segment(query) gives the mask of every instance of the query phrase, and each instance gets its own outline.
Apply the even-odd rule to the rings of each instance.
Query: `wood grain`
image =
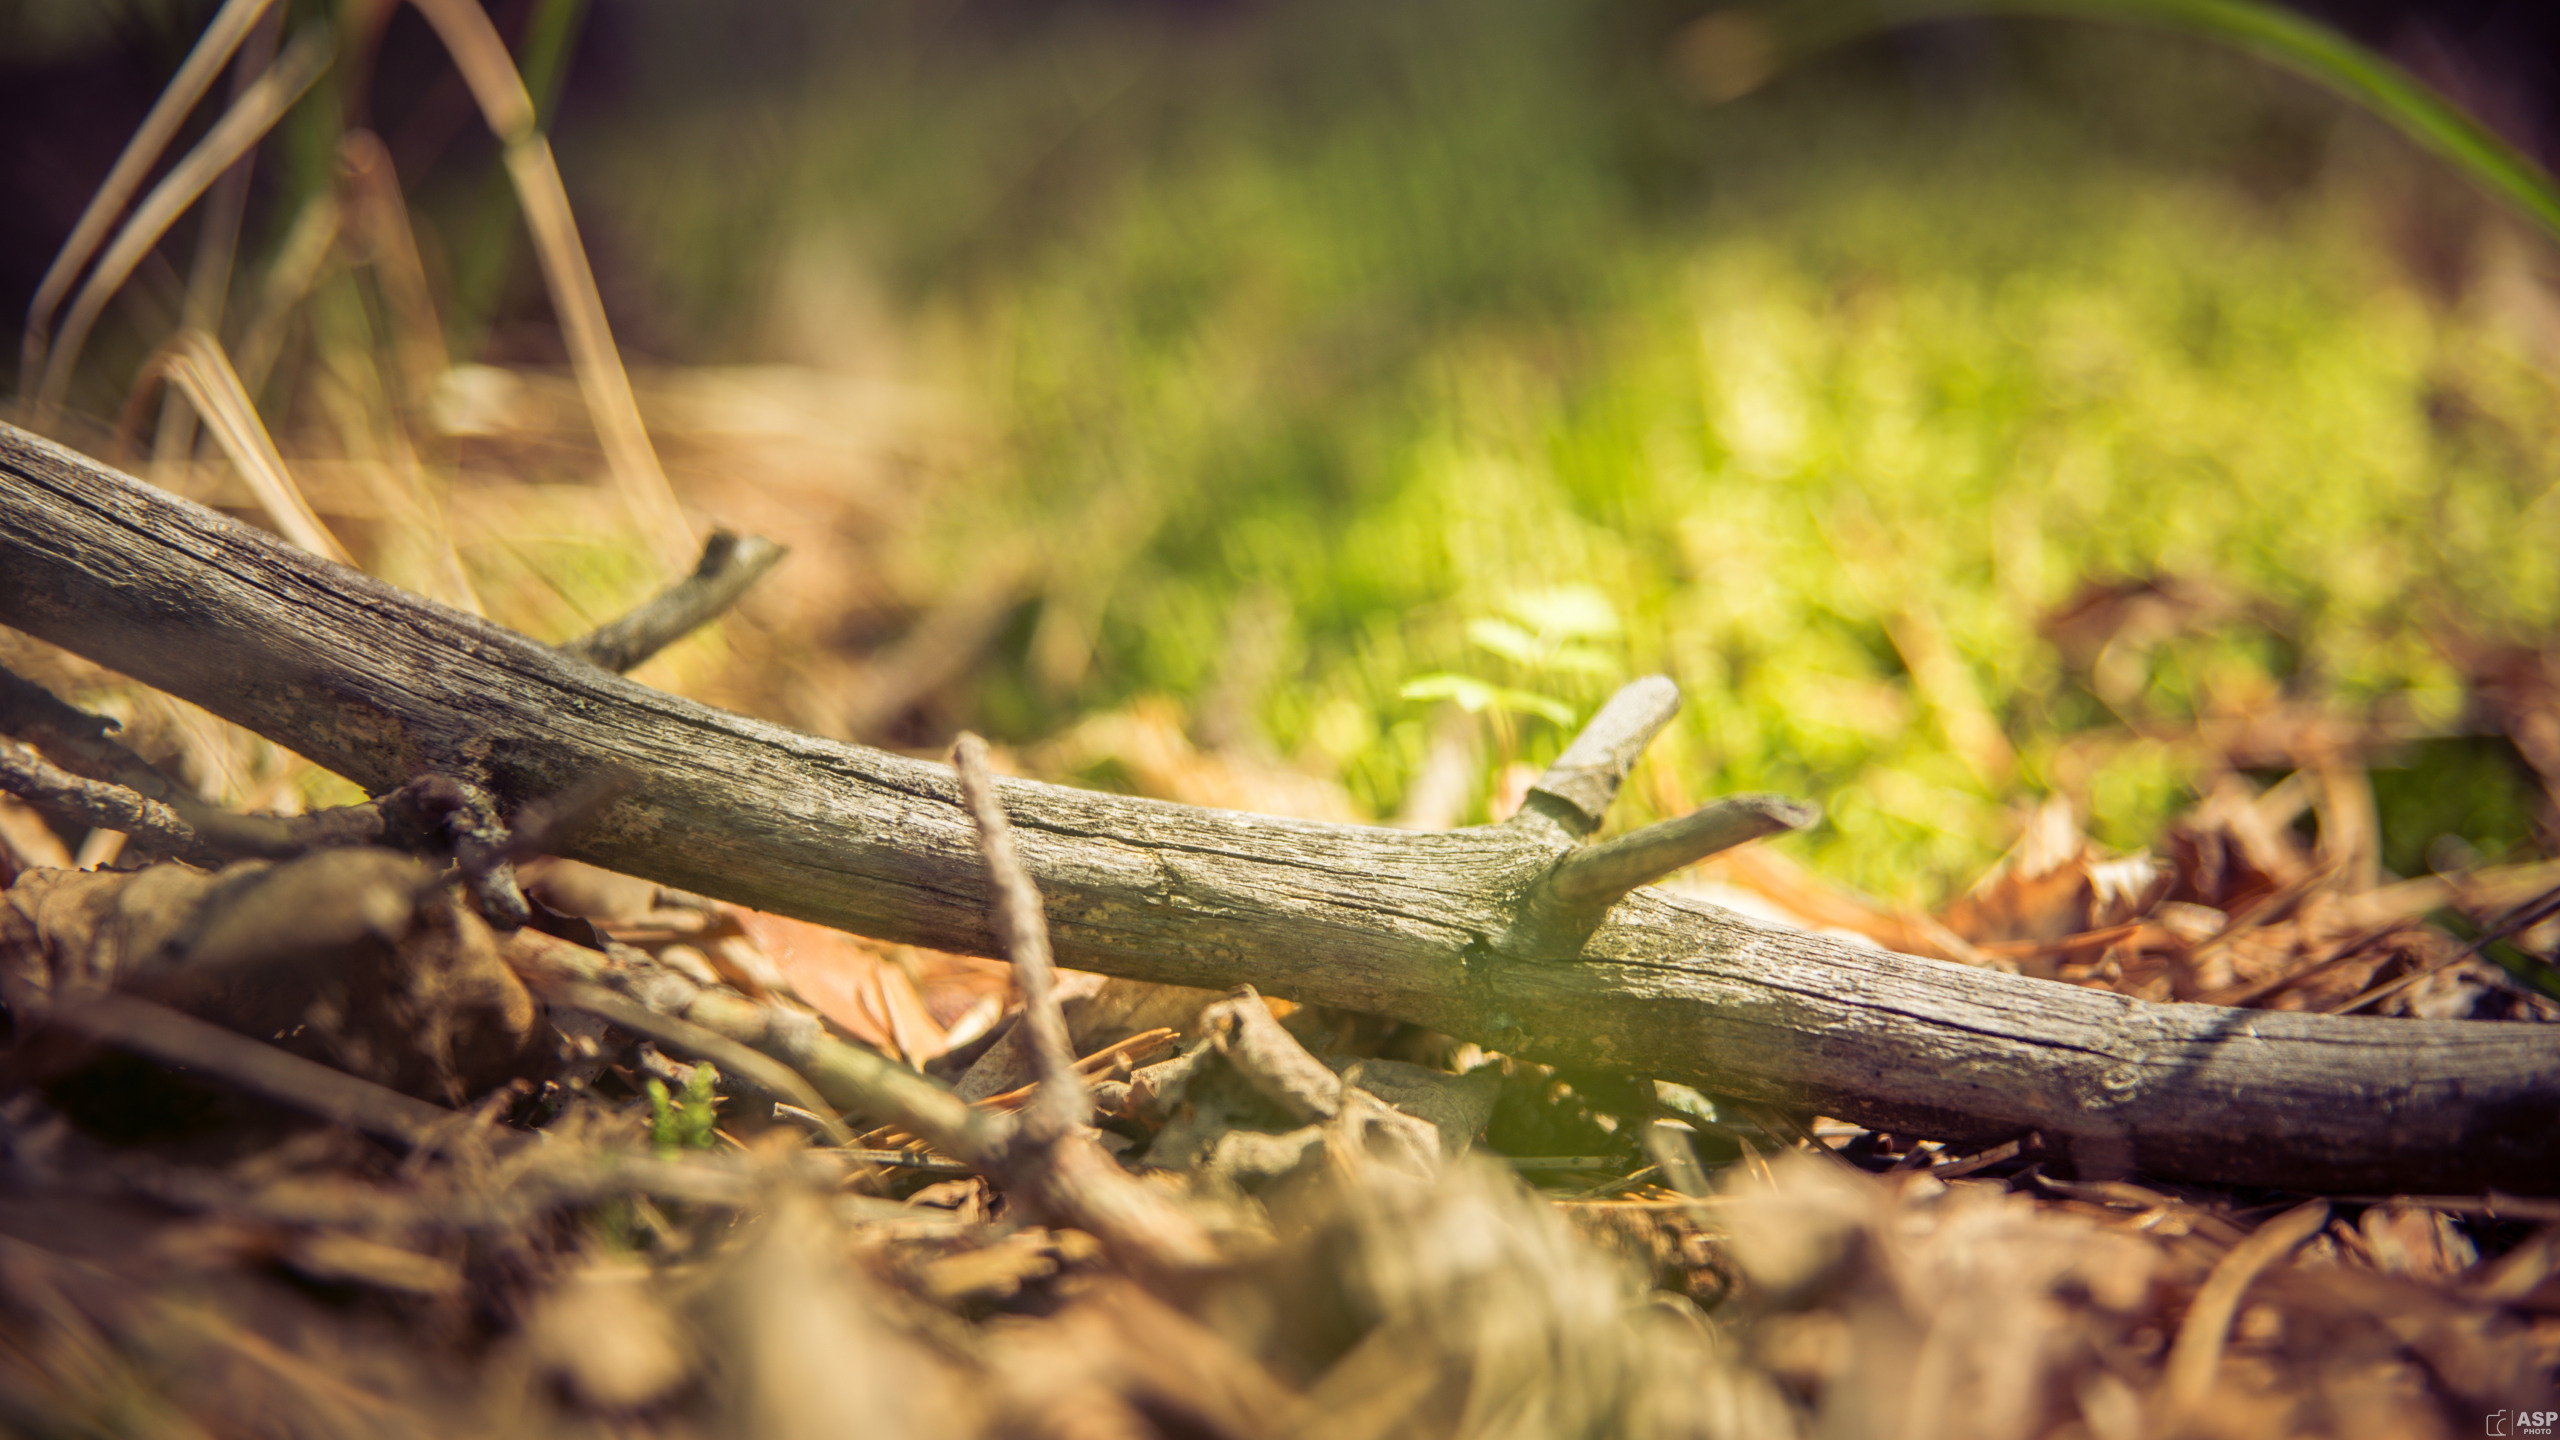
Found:
[[[2035,1129],[2083,1170],[2299,1189],[2560,1192],[2560,1026],[2319,1016],[2149,1002],[1776,931],[1656,890],[1637,890],[1577,940],[1518,923],[1526,898],[1575,837],[1536,809],[1509,825],[1432,834],[1310,823],[1005,780],[1000,790],[1063,965],[1207,988],[1249,982],[1272,994],[1387,1014],[1539,1060],[1657,1076],[1916,1135],[1988,1139]],[[380,792],[429,769],[480,782],[512,806],[620,775],[619,796],[563,848],[577,859],[874,937],[995,956],[986,875],[949,768],[811,736],[639,686],[496,626],[400,591],[14,429],[0,425],[0,620],[195,702]]]

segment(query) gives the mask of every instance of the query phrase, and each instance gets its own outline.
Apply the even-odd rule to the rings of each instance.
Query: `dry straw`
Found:
[[[186,398],[245,481],[278,532],[308,551],[352,566],[352,559],[313,511],[260,418],[241,379],[216,339],[202,331],[183,331],[146,364],[141,381],[129,398],[121,430],[132,433],[158,383],[164,381]]]

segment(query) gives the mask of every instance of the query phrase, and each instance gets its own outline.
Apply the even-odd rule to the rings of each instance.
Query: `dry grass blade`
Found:
[[[402,407],[414,414],[450,364],[443,331],[433,304],[425,268],[387,145],[370,130],[355,130],[339,141],[337,161],[349,236],[373,271],[396,324],[393,347],[400,373]]]
[[[167,230],[231,165],[257,143],[328,67],[333,52],[326,29],[315,27],[297,38],[272,67],[231,106],[193,150],[181,159],[140,203],[100,259],[71,306],[45,364],[33,409],[40,426],[58,414],[86,339],[106,305]]]
[[[274,0],[228,0],[161,94],[93,196],[39,284],[30,305],[22,342],[21,389],[35,381],[46,355],[48,324],[70,287],[186,117]]]
[[[202,206],[194,258],[181,311],[181,328],[218,332],[223,318],[254,172],[254,149],[233,163],[214,184]],[[270,9],[257,23],[233,67],[230,102],[236,104],[273,64],[280,46],[285,17],[282,10]],[[197,416],[184,404],[163,404],[152,453],[154,470],[183,462],[193,453]]]
[[[216,340],[209,334],[193,330],[180,333],[147,364],[127,406],[120,430],[135,427],[157,382],[163,380],[186,397],[248,486],[277,530],[302,548],[345,564],[355,563],[313,511],[258,414],[243,381]]]
[[[2180,1326],[2167,1365],[2165,1399],[2169,1415],[2193,1416],[2210,1392],[2238,1305],[2259,1273],[2316,1235],[2327,1222],[2331,1207],[2326,1200],[2314,1200],[2269,1220],[2220,1260],[2198,1292]]]
[[[333,194],[321,193],[308,200],[285,233],[260,287],[258,303],[242,333],[239,369],[247,389],[253,394],[262,388],[283,347],[290,320],[321,277],[338,242],[344,219],[341,207]]]
[[[695,551],[691,532],[651,444],[609,326],[547,138],[538,131],[536,110],[487,12],[470,0],[413,0],[453,58],[491,130],[503,145],[505,165],[523,209],[575,370],[617,487],[639,528],[667,565],[680,565]]]

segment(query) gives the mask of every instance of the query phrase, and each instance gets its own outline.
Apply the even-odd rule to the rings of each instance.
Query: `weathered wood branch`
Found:
[[[1399,1017],[1537,1059],[1651,1074],[1919,1135],[1990,1136],[2036,1129],[2085,1168],[2300,1188],[2560,1191],[2560,1031],[2531,1025],[2331,1017],[2144,1002],[2044,981],[1965,969],[1754,925],[1708,905],[1638,889],[1582,934],[1520,923],[1542,883],[1589,829],[1642,742],[1670,713],[1666,685],[1634,695],[1635,724],[1613,720],[1512,824],[1422,834],[1221,812],[1015,781],[1000,784],[1022,859],[1039,887],[1061,964],[1207,988],[1250,982],[1273,993]],[[562,848],[573,857],[860,933],[984,955],[1001,955],[971,821],[947,767],[819,739],[642,687],[488,623],[408,595],[25,434],[0,426],[0,620],[203,705],[379,792],[432,769],[475,781],[512,806],[574,791],[606,771],[624,778],[610,803]]]

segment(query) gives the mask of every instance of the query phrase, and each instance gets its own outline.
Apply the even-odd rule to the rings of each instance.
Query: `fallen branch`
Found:
[[[1752,924],[1708,905],[1641,889],[1602,907],[1562,901],[1549,878],[1592,830],[1643,742],[1671,713],[1668,681],[1614,701],[1509,824],[1421,834],[1220,812],[1022,782],[998,782],[1024,866],[1041,890],[1060,964],[1211,989],[1248,981],[1272,993],[1397,1017],[1531,1058],[1659,1076],[1913,1135],[1996,1139],[2034,1129],[2086,1174],[2122,1171],[2303,1189],[2554,1190],[2560,1169],[2560,1034],[2539,1026],[2309,1015],[2140,1002],[2104,992],[1950,966]],[[15,430],[0,428],[0,620],[207,707],[379,792],[431,770],[474,779],[511,808],[575,791],[605,772],[627,781],[561,849],[575,858],[871,936],[985,955],[1000,953],[972,825],[948,770],[714,710],[607,674],[511,632],[393,589]]]

